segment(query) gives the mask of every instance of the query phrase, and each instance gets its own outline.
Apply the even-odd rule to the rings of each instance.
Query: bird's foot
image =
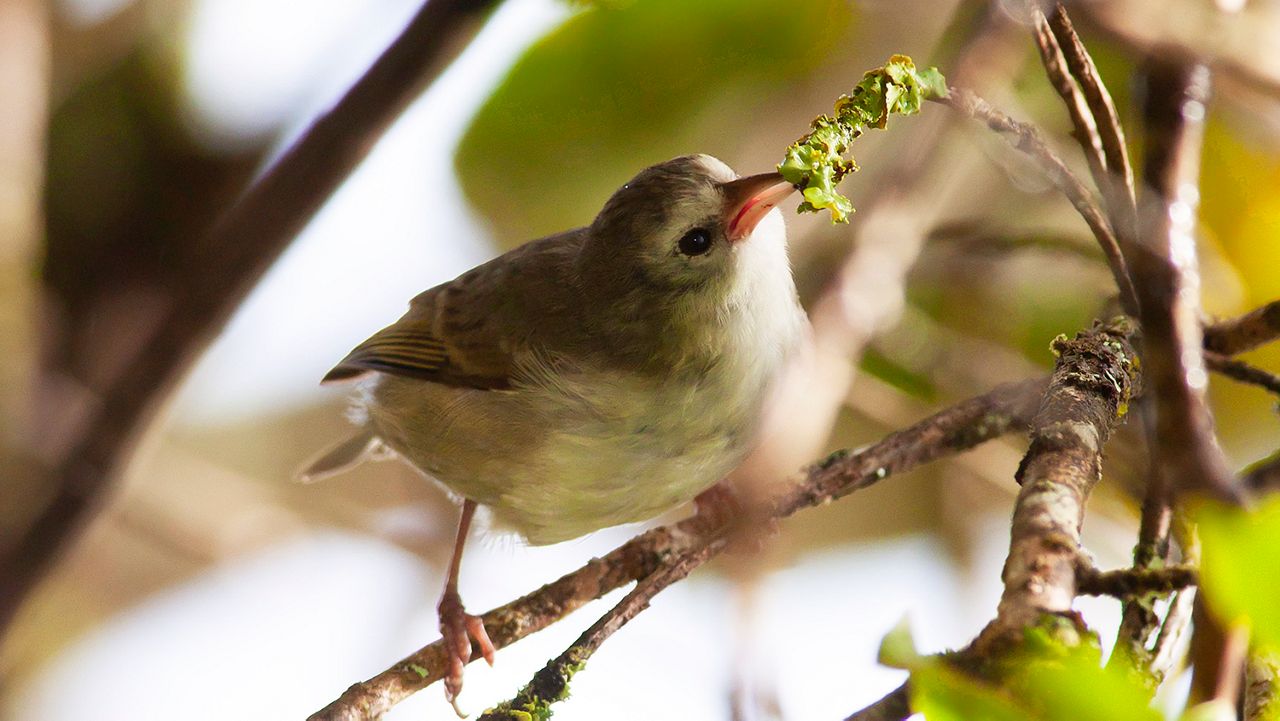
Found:
[[[708,526],[718,529],[729,525],[739,518],[743,511],[743,505],[731,489],[722,480],[701,493],[694,498],[695,511],[697,516],[704,519]]]
[[[450,590],[444,593],[438,606],[439,625],[448,658],[448,666],[444,678],[445,695],[460,718],[465,718],[465,714],[459,709],[457,700],[462,688],[464,668],[472,656],[472,643],[473,639],[481,655],[490,666],[494,665],[495,648],[489,637],[480,617],[466,613],[458,592]]]
[[[757,553],[764,547],[766,540],[778,533],[778,521],[764,513],[764,509],[745,502],[723,480],[695,497],[694,502],[697,516],[704,519],[710,529],[725,529],[729,535],[729,552],[752,554]]]

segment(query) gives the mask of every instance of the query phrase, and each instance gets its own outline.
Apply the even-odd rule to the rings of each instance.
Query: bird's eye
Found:
[[[686,233],[678,242],[678,248],[681,253],[687,256],[697,256],[705,253],[711,248],[711,237],[709,232],[703,228],[696,228]]]

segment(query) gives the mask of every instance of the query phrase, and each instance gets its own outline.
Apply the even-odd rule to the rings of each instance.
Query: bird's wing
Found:
[[[554,288],[554,278],[563,268],[568,249],[562,235],[533,242],[475,268],[452,281],[426,291],[412,300],[408,311],[401,319],[361,343],[327,374],[322,382],[345,380],[374,371],[406,376],[448,385],[484,389],[509,388],[518,365],[518,355],[528,348],[531,322],[543,308],[547,288]]]

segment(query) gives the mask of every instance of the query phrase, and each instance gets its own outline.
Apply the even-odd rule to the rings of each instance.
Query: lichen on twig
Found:
[[[784,159],[777,167],[782,176],[801,190],[804,199],[798,212],[818,212],[824,208],[830,211],[833,222],[845,222],[854,210],[851,201],[836,189],[837,184],[858,167],[851,157],[845,157],[852,142],[869,128],[885,129],[890,114],[912,115],[919,111],[924,100],[947,96],[946,78],[935,68],[917,69],[912,59],[904,55],[892,55],[884,66],[868,71],[851,92],[840,96],[835,103],[834,115],[822,115],[812,122],[810,131],[787,149]]]

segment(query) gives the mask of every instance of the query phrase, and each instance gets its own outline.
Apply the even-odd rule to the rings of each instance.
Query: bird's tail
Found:
[[[382,441],[372,431],[363,430],[357,434],[320,453],[295,474],[295,480],[302,483],[312,483],[342,473],[379,454],[383,447]]]

